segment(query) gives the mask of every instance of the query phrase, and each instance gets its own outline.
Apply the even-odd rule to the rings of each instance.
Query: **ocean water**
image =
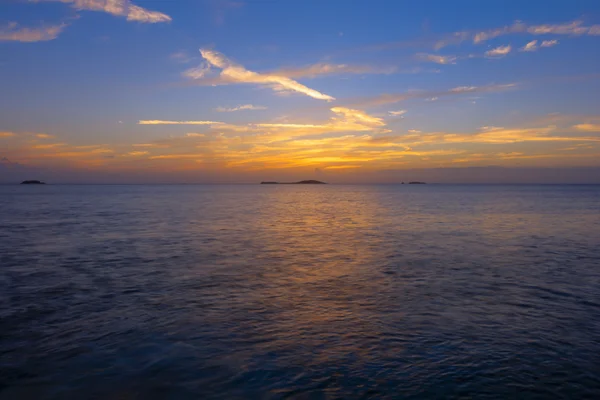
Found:
[[[321,185],[25,186],[0,186],[0,399],[247,399],[486,398],[600,398],[600,186]]]

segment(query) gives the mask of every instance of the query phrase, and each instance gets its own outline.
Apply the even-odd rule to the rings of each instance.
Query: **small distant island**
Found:
[[[260,183],[262,184],[326,184],[326,183],[321,181],[315,180],[302,180],[304,181],[294,182],[282,182],[268,181],[264,181]]]
[[[20,183],[23,184],[44,184],[46,183],[38,180],[26,180]]]
[[[414,181],[410,181],[412,182],[409,182],[409,184],[427,184],[424,182]]]

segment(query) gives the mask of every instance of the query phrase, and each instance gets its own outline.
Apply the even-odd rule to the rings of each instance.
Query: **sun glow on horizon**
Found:
[[[600,24],[580,20],[541,24],[508,20],[504,26],[489,25],[487,29],[464,30],[463,26],[484,26],[485,18],[471,21],[467,15],[454,25],[459,29],[424,36],[412,25],[389,34],[389,41],[367,33],[367,46],[352,36],[352,26],[337,29],[330,42],[297,44],[298,37],[326,38],[327,27],[316,27],[314,33],[293,25],[277,39],[278,45],[259,42],[270,27],[253,24],[247,36],[232,44],[226,37],[238,28],[220,19],[211,45],[178,43],[177,29],[190,33],[193,28],[182,16],[188,4],[156,4],[151,11],[127,0],[112,1],[47,0],[47,10],[77,13],[77,18],[66,18],[40,26],[28,25],[18,6],[4,5],[11,21],[0,27],[0,46],[6,46],[9,61],[0,61],[0,70],[7,96],[14,98],[0,115],[0,172],[7,176],[30,169],[79,174],[89,172],[138,176],[195,171],[201,176],[239,176],[242,181],[248,173],[280,174],[284,177],[302,173],[340,175],[381,174],[408,169],[466,168],[470,167],[551,168],[600,167],[600,114],[594,111],[600,104],[593,95],[598,88],[600,58],[588,51],[600,38]],[[68,52],[70,41],[81,44],[91,42],[108,55],[115,48],[130,49],[101,68],[93,51],[76,56]],[[28,65],[33,71],[48,63],[45,46],[54,46],[63,52],[46,72],[24,75]],[[105,24],[108,34],[94,36],[84,29],[79,19]],[[269,8],[267,4],[247,4],[239,10],[239,26],[249,23],[243,15],[251,9]],[[27,8],[42,18],[47,11],[35,1]],[[578,69],[563,60],[567,50],[578,61]],[[325,16],[336,13],[331,5],[319,4]],[[384,14],[378,14],[382,25],[394,23]],[[352,5],[349,9],[358,16],[364,5]],[[547,62],[554,63],[552,76],[543,69]],[[135,45],[120,39],[125,29]],[[540,73],[531,74],[532,66],[539,66]],[[25,54],[36,62],[30,63],[20,55]],[[421,34],[421,40],[407,39]]]

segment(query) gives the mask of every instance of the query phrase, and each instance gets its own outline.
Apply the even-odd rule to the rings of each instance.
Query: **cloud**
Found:
[[[397,71],[397,67],[385,67],[361,66],[342,64],[333,64],[320,63],[298,68],[285,68],[270,72],[272,74],[289,78],[299,78],[308,77],[312,78],[318,76],[340,74],[390,74]]]
[[[77,10],[84,10],[105,12],[111,15],[125,17],[128,21],[132,21],[144,23],[153,23],[170,22],[173,18],[161,12],[147,10],[134,4],[128,0],[33,0],[37,2],[60,2],[70,4]]]
[[[251,124],[247,126],[238,126],[234,125],[222,127],[224,131],[230,130],[236,132],[252,132],[269,141],[278,140],[287,140],[296,137],[344,132],[363,132],[370,131],[385,132],[385,122],[380,118],[372,116],[361,110],[347,108],[345,107],[334,107],[330,109],[336,116],[331,118],[329,122],[318,124],[292,123],[265,123]]]
[[[244,6],[244,2],[239,1],[225,0],[208,0],[212,7],[214,24],[218,25],[222,25],[225,21],[226,15],[232,10],[238,9]]]
[[[241,105],[234,107],[230,108],[222,107],[217,107],[215,110],[219,112],[232,112],[246,110],[265,110],[268,108],[264,106],[256,106],[251,104],[247,104],[245,105]]]
[[[182,73],[183,76],[194,80],[198,80],[203,78],[208,74],[210,73],[211,69],[209,64],[204,62],[197,66],[198,67],[191,68],[187,70]]]
[[[478,89],[477,88],[476,86],[459,86],[461,87],[456,87],[449,90],[451,92],[461,93],[468,92],[472,92]]]
[[[512,47],[510,45],[506,45],[504,46],[500,46],[486,52],[485,51],[485,56],[488,57],[502,57],[506,55],[511,51]]]
[[[503,144],[529,142],[575,142],[579,141],[596,142],[600,142],[600,137],[557,136],[552,134],[558,132],[557,126],[551,125],[550,126],[531,128],[509,128],[488,126],[482,127],[476,133],[448,133],[442,132],[426,133],[422,133],[415,135],[405,135],[404,139],[406,143],[455,143],[474,143]]]
[[[572,36],[593,35],[591,36],[600,35],[600,25],[585,26],[582,21],[577,20],[565,23],[555,24],[529,25],[521,21],[517,21],[510,25],[485,31],[462,31],[453,33],[436,42],[434,48],[437,50],[450,45],[456,45],[469,40],[476,44],[483,43],[491,39],[507,35],[514,34],[545,35],[567,35]]]
[[[138,125],[209,125],[222,124],[222,122],[210,121],[178,121],[158,120],[142,120],[138,121]]]
[[[34,135],[38,138],[43,139],[51,139],[55,137],[53,135],[45,134],[38,134]]]
[[[65,165],[85,168],[89,172],[92,168],[121,172],[136,168],[147,173],[161,170],[178,171],[197,171],[208,166],[215,171],[231,170],[244,171],[272,169],[340,169],[382,170],[405,165],[446,165],[517,159],[534,161],[540,158],[545,165],[564,161],[562,150],[567,143],[571,152],[568,156],[579,164],[594,163],[598,156],[589,152],[600,145],[600,137],[596,135],[576,136],[573,131],[593,132],[600,127],[592,116],[587,116],[584,123],[576,125],[562,121],[563,129],[549,123],[532,127],[509,127],[485,126],[470,132],[423,132],[415,130],[392,134],[386,129],[384,120],[359,109],[343,107],[331,107],[332,117],[323,122],[305,121],[294,121],[290,123],[268,122],[243,125],[215,124],[202,133],[191,132],[178,136],[171,136],[148,143],[135,144],[74,146],[66,143],[39,144],[31,141],[32,134],[25,134],[6,142],[2,152],[12,159],[17,159],[27,165]],[[467,93],[481,89],[473,86],[465,86],[455,93]],[[520,143],[540,144],[535,146],[524,146]]]
[[[548,24],[531,26],[527,27],[527,32],[535,35],[548,34],[573,35],[583,35],[593,33],[598,26],[599,25],[595,25],[591,27],[587,27],[583,26],[583,21],[576,20],[568,23],[560,24]]]
[[[60,33],[66,28],[67,24],[62,24],[35,28],[19,27],[18,23],[14,22],[10,22],[5,26],[0,28],[0,41],[34,42],[49,41],[57,38]]]
[[[469,133],[433,132],[428,133],[412,130],[405,133],[381,137],[383,121],[360,110],[334,107],[332,111],[337,115],[328,122],[320,124],[290,123],[268,123],[251,125],[252,135],[242,136],[211,133],[197,138],[196,151],[190,151],[194,137],[172,138],[157,143],[156,148],[168,148],[166,152],[151,155],[151,159],[172,163],[222,162],[224,168],[244,168],[244,170],[294,168],[310,167],[315,168],[385,168],[410,162],[412,164],[438,162],[457,163],[474,162],[478,160],[560,158],[560,155],[530,153],[520,147],[517,151],[500,146],[502,152],[489,154],[473,153],[458,159],[453,156],[468,153],[467,148],[460,148],[465,144],[474,144],[498,146],[515,145],[526,142],[540,143],[589,142],[600,142],[600,137],[574,137],[562,135],[560,129],[553,125],[531,128],[509,128],[488,126]],[[313,136],[321,133],[327,133],[327,136]]]
[[[546,40],[542,42],[541,47],[551,47],[556,45],[560,42],[557,40]]]
[[[15,133],[11,132],[0,132],[0,138],[4,138],[13,137],[15,136]]]
[[[389,111],[388,114],[392,116],[400,116],[404,115],[407,111],[408,110],[400,110],[396,111]]]
[[[460,95],[468,93],[490,93],[501,92],[517,88],[519,86],[515,83],[510,83],[506,84],[494,84],[482,86],[460,86],[444,91],[412,91],[396,94],[383,94],[378,96],[367,98],[362,98],[352,103],[355,105],[361,107],[385,105],[413,99],[421,98],[427,101],[435,101],[444,96],[449,96]]]
[[[331,101],[335,100],[334,97],[321,93],[284,76],[268,73],[263,74],[248,70],[242,66],[231,61],[219,52],[207,49],[200,49],[201,55],[209,65],[202,65],[194,69],[186,71],[184,75],[193,79],[201,79],[209,73],[211,68],[213,67],[221,70],[217,79],[210,80],[206,83],[217,85],[236,83],[256,84],[266,86],[279,93],[284,93],[297,92],[316,99]]]
[[[532,52],[537,50],[538,48],[537,43],[539,42],[536,40],[535,40],[528,42],[522,49],[521,47],[521,51],[528,52]]]
[[[419,53],[418,55],[417,53],[417,58],[421,59],[421,60],[433,62],[435,63],[444,65],[449,64],[456,64],[457,57],[455,56],[446,56],[430,54],[423,53]]]
[[[580,131],[591,132],[600,132],[600,124],[593,124],[585,123],[583,124],[578,124],[573,126],[573,128]]]
[[[327,125],[303,124],[286,123],[260,123],[254,125],[258,127],[273,128],[283,128],[296,129],[300,129],[321,128],[329,126]]]
[[[170,59],[176,62],[184,64],[189,62],[192,61],[192,57],[189,56],[187,52],[183,51],[179,51],[174,53],[169,56]]]
[[[39,149],[52,149],[61,147],[66,146],[66,143],[51,143],[47,144],[43,144],[37,145],[32,146],[32,148]]]
[[[364,111],[342,107],[335,107],[330,110],[337,114],[342,115],[349,121],[360,123],[369,126],[384,126],[385,122],[380,118],[371,116],[364,112]]]
[[[545,40],[541,42],[540,46],[538,46],[538,40],[534,40],[528,43],[522,48],[519,50],[526,52],[531,52],[536,51],[541,47],[551,47],[556,45],[560,42],[557,40]]]

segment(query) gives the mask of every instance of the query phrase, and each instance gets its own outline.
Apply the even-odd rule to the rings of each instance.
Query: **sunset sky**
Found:
[[[321,179],[330,182],[395,182],[418,179],[443,182],[600,182],[600,2],[596,0],[553,1],[438,1],[160,0],[2,0],[0,10],[0,183],[39,178],[52,182],[101,183],[253,182],[264,180]]]

